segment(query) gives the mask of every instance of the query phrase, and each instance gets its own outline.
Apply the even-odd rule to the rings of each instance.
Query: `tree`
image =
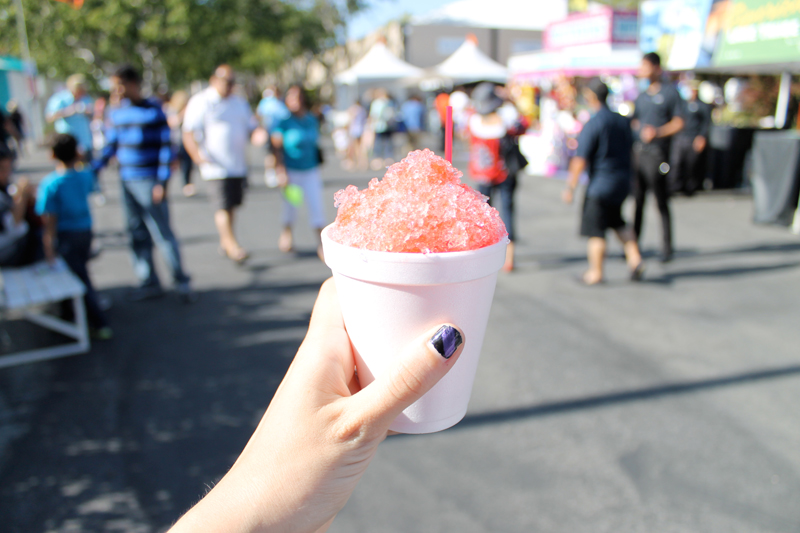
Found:
[[[322,0],[303,2],[285,0],[85,0],[82,9],[75,9],[68,4],[46,0],[23,0],[32,57],[42,73],[50,77],[62,77],[79,71],[99,81],[120,63],[131,63],[143,69],[146,83],[155,87],[164,84],[181,85],[193,80],[207,78],[217,64],[227,62],[237,69],[257,74],[276,70],[286,59],[307,53],[315,54],[333,44],[340,33],[347,11],[363,8],[362,0],[347,0],[343,3],[331,4]],[[0,0],[0,54],[19,55],[13,0]]]

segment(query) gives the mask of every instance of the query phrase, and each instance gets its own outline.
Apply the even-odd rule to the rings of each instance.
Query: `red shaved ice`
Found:
[[[496,209],[490,206],[486,197],[460,181],[462,173],[449,162],[426,149],[410,152],[405,159],[389,167],[383,179],[372,178],[367,189],[360,191],[353,185],[337,192],[334,197],[338,212],[335,222],[328,231],[329,238],[341,244],[367,250],[412,253],[435,253],[473,250],[496,244],[507,237],[507,231]]]

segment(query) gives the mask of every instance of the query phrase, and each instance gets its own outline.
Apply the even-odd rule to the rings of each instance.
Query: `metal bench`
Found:
[[[43,262],[20,268],[0,268],[0,321],[15,315],[20,316],[42,327],[59,333],[69,338],[71,342],[48,347],[23,351],[0,356],[0,368],[88,352],[90,347],[85,308],[83,300],[85,288],[82,283],[69,269],[60,257],[53,266]],[[74,311],[74,322],[70,322],[48,314],[43,306],[71,298]]]

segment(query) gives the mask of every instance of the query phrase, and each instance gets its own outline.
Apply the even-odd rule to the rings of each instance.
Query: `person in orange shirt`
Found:
[[[440,120],[440,149],[443,153],[445,146],[445,136],[446,114],[447,107],[449,104],[449,94],[443,91],[436,96],[434,103],[435,107],[438,112]]]

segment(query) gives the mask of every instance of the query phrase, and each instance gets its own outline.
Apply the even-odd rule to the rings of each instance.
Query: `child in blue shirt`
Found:
[[[92,233],[92,220],[88,200],[89,194],[95,190],[95,180],[93,174],[86,170],[76,171],[75,165],[79,158],[76,139],[68,134],[58,134],[53,145],[53,157],[57,162],[57,170],[43,179],[38,188],[36,206],[36,213],[43,217],[44,225],[43,241],[45,256],[51,264],[58,254],[86,287],[84,299],[86,305],[87,317],[93,337],[103,340],[111,338],[113,334],[99,305],[97,295],[89,277],[87,266],[90,256]]]

